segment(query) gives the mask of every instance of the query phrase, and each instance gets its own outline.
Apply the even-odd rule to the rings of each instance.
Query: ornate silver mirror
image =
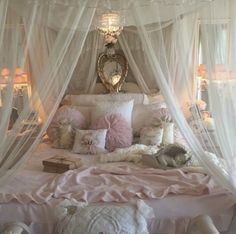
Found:
[[[103,53],[98,57],[97,66],[97,71],[98,75],[106,89],[111,93],[118,92],[120,91],[128,72],[128,63],[126,59],[123,55],[116,53],[111,55],[107,53]]]

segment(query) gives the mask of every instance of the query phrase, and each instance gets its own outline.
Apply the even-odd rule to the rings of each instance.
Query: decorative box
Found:
[[[44,165],[43,171],[53,173],[62,173],[68,170],[76,169],[82,165],[81,159],[79,158],[70,157],[66,156],[61,156],[57,155],[50,158],[46,160],[43,160],[42,164]]]

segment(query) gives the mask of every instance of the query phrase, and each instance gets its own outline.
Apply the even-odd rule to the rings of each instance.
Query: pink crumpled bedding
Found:
[[[94,202],[98,202],[102,201],[109,202],[126,202],[136,198],[145,199],[160,199],[170,194],[200,195],[212,193],[222,193],[222,190],[217,189],[209,176],[199,173],[185,173],[179,169],[165,170],[149,168],[141,168],[137,166],[119,165],[113,165],[105,166],[101,167],[94,166],[67,171],[66,173],[58,175],[50,180],[45,184],[39,187],[37,190],[23,194],[9,194],[6,196],[8,201],[12,198],[25,203],[29,202],[44,203],[54,198],[62,198],[75,199],[79,201]]]

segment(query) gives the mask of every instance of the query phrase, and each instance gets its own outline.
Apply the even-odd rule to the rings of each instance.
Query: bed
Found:
[[[11,223],[20,222],[26,224],[30,229],[30,233],[55,233],[55,227],[60,223],[57,211],[60,206],[65,200],[73,202],[76,201],[89,203],[87,207],[93,205],[100,207],[105,205],[113,208],[118,206],[126,208],[130,206],[134,207],[140,200],[150,208],[150,213],[145,216],[145,220],[149,234],[181,234],[186,233],[190,222],[196,217],[200,215],[208,215],[213,221],[217,229],[222,233],[229,229],[234,215],[234,196],[223,189],[216,186],[210,177],[206,175],[203,169],[198,167],[186,167],[167,170],[151,168],[141,162],[136,163],[135,159],[137,155],[131,160],[126,161],[122,160],[116,160],[119,162],[107,162],[101,161],[101,154],[80,154],[74,153],[66,149],[60,149],[53,147],[52,143],[44,139],[25,166],[18,173],[5,187],[0,189],[0,226],[2,231],[5,227],[6,223]],[[51,173],[43,172],[43,168],[42,161],[50,158],[55,155],[62,155],[66,157],[79,158],[82,160],[82,166],[77,169],[68,171],[62,174]],[[137,106],[141,104],[137,102],[143,102],[142,105],[146,105],[147,97],[138,95],[135,100]],[[74,98],[78,101],[76,97],[70,97],[70,101]],[[153,105],[157,106],[157,102]]]

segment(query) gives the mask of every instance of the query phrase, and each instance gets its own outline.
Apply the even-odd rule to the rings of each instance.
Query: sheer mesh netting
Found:
[[[0,67],[1,71],[0,82],[1,87],[0,112],[0,182],[3,183],[22,166],[44,134],[65,93],[92,93],[97,82],[96,67],[97,57],[105,48],[104,36],[99,33],[97,29],[99,18],[103,12],[117,11],[122,17],[123,30],[118,37],[117,47],[124,54],[128,61],[132,78],[144,93],[152,93],[160,89],[174,120],[178,126],[195,156],[208,173],[221,185],[231,191],[235,192],[235,161],[236,145],[233,140],[236,135],[235,82],[236,74],[235,70],[236,58],[234,51],[236,44],[236,21],[235,16],[236,4],[234,0],[132,0],[126,1],[100,0],[1,0],[0,5]]]

